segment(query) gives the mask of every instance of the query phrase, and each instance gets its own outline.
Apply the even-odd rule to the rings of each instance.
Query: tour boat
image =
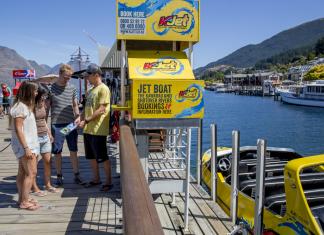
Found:
[[[320,107],[324,107],[324,81],[320,80],[322,81],[316,81],[311,83],[298,86],[292,86],[290,89],[286,90],[279,90],[280,95],[283,102],[290,104],[308,106]]]

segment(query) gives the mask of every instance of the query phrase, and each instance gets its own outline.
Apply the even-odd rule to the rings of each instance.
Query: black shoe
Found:
[[[75,175],[74,179],[74,183],[81,185],[85,185],[87,183],[83,181],[82,180],[79,173],[75,173],[74,175]]]
[[[58,174],[57,177],[56,184],[58,187],[62,187],[63,185],[63,181],[62,174]]]

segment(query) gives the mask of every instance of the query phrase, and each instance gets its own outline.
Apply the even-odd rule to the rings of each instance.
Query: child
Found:
[[[29,197],[30,190],[37,172],[37,156],[39,153],[39,146],[36,123],[33,111],[35,98],[37,94],[38,87],[36,83],[26,81],[21,84],[19,89],[13,106],[10,112],[10,114],[13,119],[13,123],[11,144],[13,151],[19,162],[18,174],[16,180],[19,197],[18,201],[20,209],[35,210],[39,208],[38,202]]]
[[[35,114],[37,130],[38,135],[38,139],[40,146],[40,153],[42,157],[44,165],[44,178],[45,188],[48,192],[55,193],[60,192],[56,188],[51,185],[50,176],[51,178],[51,143],[53,139],[52,135],[46,121],[47,113],[46,115],[45,102],[49,92],[45,86],[39,83],[38,92],[35,101]],[[36,182],[36,177],[33,186],[33,195],[38,196],[45,196],[46,194],[45,192],[40,190]]]

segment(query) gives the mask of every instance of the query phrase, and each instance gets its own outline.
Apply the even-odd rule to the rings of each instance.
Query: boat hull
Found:
[[[280,92],[281,100],[285,103],[296,105],[306,106],[317,107],[323,107],[324,109],[324,100],[306,99],[294,96],[294,95],[290,93]]]

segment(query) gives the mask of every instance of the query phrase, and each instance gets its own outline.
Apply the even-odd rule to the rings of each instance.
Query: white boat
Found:
[[[320,107],[324,107],[324,81],[320,80],[311,83],[298,86],[294,86],[289,89],[290,90],[285,90],[283,89],[279,90],[281,98],[282,101],[286,103],[297,105],[309,106]]]
[[[225,93],[227,91],[226,87],[224,83],[216,83],[215,86],[215,92],[218,93]]]

